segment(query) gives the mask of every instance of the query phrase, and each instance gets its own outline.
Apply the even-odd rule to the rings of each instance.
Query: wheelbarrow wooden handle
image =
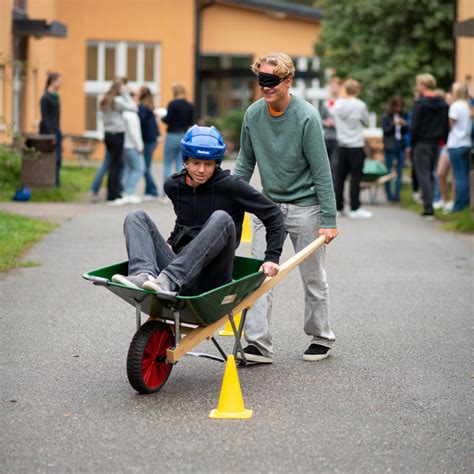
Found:
[[[252,306],[256,300],[276,285],[292,270],[296,267],[325,243],[326,236],[321,236],[292,257],[280,266],[278,274],[273,277],[267,277],[259,288],[250,294],[232,310],[233,314],[237,314],[243,310]],[[177,347],[167,350],[167,360],[172,363],[176,362],[199,343],[210,337],[228,321],[228,315],[226,315],[208,326],[203,327],[199,327],[187,335]]]

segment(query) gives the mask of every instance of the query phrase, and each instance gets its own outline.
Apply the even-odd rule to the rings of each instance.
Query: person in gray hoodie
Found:
[[[127,126],[122,113],[127,110],[137,113],[138,107],[128,92],[123,81],[116,80],[111,86],[109,90],[104,96],[100,103],[100,110],[104,128],[104,141],[110,157],[107,191],[107,201],[111,204],[116,200],[121,199],[120,175],[125,134]]]
[[[372,213],[360,207],[359,193],[365,156],[364,149],[363,127],[369,126],[369,114],[365,103],[357,98],[360,93],[360,84],[355,80],[349,79],[344,82],[342,97],[337,100],[333,110],[336,128],[336,133],[339,149],[335,188],[337,211],[342,214],[344,210],[344,185],[347,175],[350,174],[350,206],[351,210],[348,215],[352,218],[372,218]]]

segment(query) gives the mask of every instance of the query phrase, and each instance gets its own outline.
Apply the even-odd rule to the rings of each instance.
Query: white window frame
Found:
[[[160,44],[156,43],[124,42],[126,41],[113,42],[107,41],[87,41],[86,48],[90,46],[97,46],[97,80],[85,80],[83,89],[85,96],[96,96],[98,102],[111,86],[112,80],[105,80],[105,52],[106,48],[115,48],[115,76],[121,76],[126,77],[127,73],[127,54],[128,46],[137,46],[137,68],[136,81],[129,81],[128,83],[133,89],[137,89],[142,86],[147,86],[154,96],[156,103],[160,103],[160,97],[161,89],[160,84],[161,48]],[[145,51],[145,47],[154,47],[154,60],[153,81],[144,81]],[[103,125],[97,112],[97,130],[86,130],[86,135],[91,136],[99,137],[103,136]]]

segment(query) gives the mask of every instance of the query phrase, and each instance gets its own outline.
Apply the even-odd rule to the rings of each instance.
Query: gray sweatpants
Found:
[[[300,273],[303,281],[305,297],[304,330],[307,335],[312,336],[312,342],[328,347],[332,347],[335,337],[329,326],[329,295],[326,274],[324,267],[326,249],[324,245],[302,262],[299,266]],[[317,238],[320,225],[320,206],[301,207],[290,204],[278,204],[284,216],[285,235],[290,236],[295,252],[300,251]],[[257,300],[252,308],[248,312],[245,325],[245,338],[248,343],[254,345],[266,356],[273,356],[273,346],[270,331],[270,322],[272,307],[273,293],[271,289],[270,291]],[[254,231],[252,243],[252,257],[263,260],[266,247],[266,235],[265,228],[260,220],[254,216]]]

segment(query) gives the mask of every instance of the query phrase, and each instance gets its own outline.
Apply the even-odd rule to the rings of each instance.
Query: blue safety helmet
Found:
[[[186,132],[184,137],[181,141],[182,160],[184,161],[190,157],[199,160],[211,160],[219,164],[221,163],[226,149],[225,143],[219,131],[214,126],[208,127],[202,127],[195,125]]]

